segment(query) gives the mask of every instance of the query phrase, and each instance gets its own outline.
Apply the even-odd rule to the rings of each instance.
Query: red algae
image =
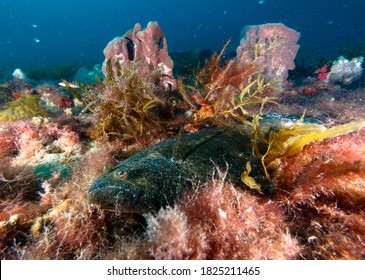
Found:
[[[147,230],[143,233],[134,231],[126,222],[128,218],[120,213],[112,213],[90,206],[86,199],[86,188],[101,173],[104,166],[114,161],[112,156],[115,152],[112,147],[101,146],[87,155],[70,179],[54,189],[50,188],[41,196],[39,205],[35,205],[30,213],[27,207],[13,205],[2,211],[2,245],[6,250],[6,258],[19,258],[17,252],[23,249],[21,257],[28,259],[303,259],[363,259],[364,245],[364,174],[363,170],[364,152],[364,129],[360,131],[312,143],[304,147],[303,151],[294,156],[282,158],[279,167],[272,174],[277,191],[272,197],[245,190],[226,181],[223,173],[192,191],[185,193],[175,206],[162,209],[156,214],[147,216]],[[18,247],[9,244],[14,237],[18,242]],[[23,240],[15,232],[23,232],[27,238]]]
[[[55,189],[51,189],[42,195],[43,199],[49,201],[50,205],[46,212],[38,216],[28,230],[30,233],[32,241],[25,253],[25,258],[32,259],[92,259],[100,257],[98,250],[105,248],[108,241],[107,237],[108,233],[105,213],[96,207],[92,207],[88,204],[86,196],[86,191],[89,185],[95,178],[101,174],[104,166],[113,161],[110,150],[105,147],[94,150],[95,151],[89,153],[75,171],[71,179],[65,182]]]
[[[306,248],[303,253],[303,257],[307,258],[334,259],[365,259],[364,223],[365,217],[364,213],[365,197],[365,129],[359,131],[309,144],[302,152],[292,157],[283,158],[280,165],[273,173],[278,197],[286,207],[288,217],[290,217],[291,230],[297,234],[302,243]]]
[[[270,200],[264,200],[256,195],[233,186],[222,177],[221,179],[213,179],[203,188],[192,194],[188,195],[173,208],[162,210],[156,218],[151,218],[149,222],[148,235],[152,257],[160,259],[295,259],[301,250],[301,247],[295,238],[290,235],[287,226],[283,224],[284,218],[282,210],[277,203]]]
[[[35,91],[39,94],[41,99],[47,104],[47,106],[53,107],[54,106],[62,108],[69,107],[73,106],[73,100],[67,95],[52,85],[44,84],[36,87],[35,86]]]
[[[13,131],[9,128],[0,128],[0,158],[5,158],[3,157],[11,156],[16,151],[15,136]]]
[[[329,85],[323,83],[319,84],[316,83],[307,85],[294,87],[287,91],[282,92],[281,96],[278,96],[276,105],[268,104],[266,106],[264,112],[275,112],[282,115],[298,115],[298,112],[305,112],[306,116],[315,117],[328,123],[333,123],[338,124],[365,119],[365,110],[364,112],[365,101],[364,96],[365,92],[364,88],[353,90],[348,90],[337,86]],[[304,95],[303,90],[308,87],[313,88],[317,91],[309,96]]]
[[[33,118],[32,120],[18,121],[13,122],[1,123],[0,132],[0,157],[7,156],[16,157],[18,164],[41,161],[46,154],[55,153],[54,148],[59,148],[58,153],[72,153],[76,154],[81,152],[82,146],[80,138],[77,131],[77,127],[76,123],[67,125],[62,125],[44,118]]]

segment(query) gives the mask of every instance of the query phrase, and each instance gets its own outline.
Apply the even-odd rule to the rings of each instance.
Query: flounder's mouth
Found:
[[[133,185],[127,182],[118,185],[102,183],[95,181],[90,187],[88,191],[88,200],[90,204],[95,204],[99,206],[103,209],[112,210],[118,211],[119,213],[138,214],[143,214],[147,212],[151,211],[151,205],[148,200],[148,196],[144,190]]]

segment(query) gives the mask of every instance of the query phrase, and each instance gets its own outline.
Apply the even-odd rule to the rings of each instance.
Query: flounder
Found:
[[[117,208],[122,212],[127,213],[142,214],[153,211],[157,211],[162,207],[173,204],[183,191],[190,189],[201,182],[205,182],[212,177],[217,168],[221,170],[227,170],[227,178],[233,182],[243,185],[241,175],[245,168],[246,163],[250,160],[254,166],[252,175],[262,169],[258,160],[253,157],[251,138],[253,130],[251,126],[246,125],[228,128],[220,127],[205,128],[195,133],[185,134],[181,133],[176,137],[161,142],[149,148],[134,155],[122,162],[109,172],[97,178],[89,188],[88,197],[90,203],[99,205],[103,208],[113,209]],[[260,128],[267,133],[272,129],[277,130],[296,120],[276,115],[272,115],[260,122]],[[255,177],[260,177],[259,172]]]
[[[152,211],[156,211],[167,205],[172,205],[175,199],[185,190],[191,188],[199,182],[203,182],[212,177],[213,173],[216,168],[223,170],[228,169],[228,178],[233,181],[240,182],[240,177],[246,163],[251,155],[250,134],[242,133],[239,129],[214,127],[203,129],[199,132],[187,134],[181,133],[176,137],[161,142],[132,156],[119,164],[108,173],[101,176],[94,181],[88,191],[88,198],[90,203],[99,205],[104,208],[112,209],[117,208],[122,212],[142,214]]]

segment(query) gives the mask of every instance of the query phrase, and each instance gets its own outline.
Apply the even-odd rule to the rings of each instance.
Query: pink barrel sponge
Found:
[[[297,43],[300,37],[300,33],[280,23],[273,23],[271,24],[245,26],[241,33],[242,38],[237,49],[237,58],[245,54],[247,60],[258,60],[263,66],[265,75],[267,79],[277,79],[284,82],[288,77],[288,70],[293,70],[295,67],[294,60],[298,51],[299,47]],[[252,48],[254,44],[258,44],[258,48]],[[246,51],[250,49],[252,51]]]
[[[146,29],[142,30],[141,26],[138,22],[132,30],[127,31],[123,37],[117,37],[110,41],[104,50],[105,59],[102,67],[104,75],[107,75],[107,61],[110,59],[114,68],[112,69],[116,71],[114,64],[118,61],[121,66],[128,66],[136,62],[146,65],[152,70],[160,67],[162,74],[167,75],[167,76],[163,78],[163,86],[171,88],[176,88],[176,83],[173,77],[173,69],[174,63],[168,53],[168,47],[166,38],[162,32],[160,27],[157,22],[149,22]]]

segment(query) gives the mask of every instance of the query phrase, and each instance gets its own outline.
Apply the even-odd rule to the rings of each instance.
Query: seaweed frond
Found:
[[[89,110],[93,113],[94,121],[94,125],[90,130],[90,134],[93,139],[104,141],[111,141],[118,140],[130,144],[136,142],[141,143],[147,139],[157,138],[164,134],[167,129],[166,117],[169,105],[168,98],[159,85],[160,81],[163,76],[159,68],[151,71],[146,69],[143,65],[136,63],[126,66],[119,67],[116,73],[112,71],[110,61],[107,66],[111,71],[100,86],[90,91],[88,95],[84,97]]]
[[[266,166],[274,166],[277,160],[283,157],[289,157],[297,154],[301,152],[305,146],[312,142],[317,142],[326,139],[350,133],[350,132],[359,130],[365,126],[365,121],[356,121],[328,128],[322,125],[309,123],[300,125],[295,124],[290,128],[285,128],[278,131],[271,131],[269,136],[267,152],[263,156],[263,161]]]
[[[312,142],[318,142],[322,140],[347,134],[351,132],[359,130],[365,127],[365,121],[356,121],[328,128],[322,125],[310,123],[306,124],[302,124],[304,113],[302,117],[289,128],[284,128],[277,131],[270,131],[268,139],[265,138],[262,133],[257,118],[253,120],[254,131],[252,138],[252,142],[256,155],[260,158],[263,169],[267,179],[271,179],[267,169],[270,168],[275,168],[283,157],[291,157],[303,151],[304,147]],[[241,178],[245,185],[260,192],[261,192],[260,185],[256,182],[254,178],[249,176],[251,169],[249,161],[246,166],[246,171],[242,174]],[[265,152],[261,153],[258,145],[263,145]]]
[[[22,94],[21,97],[16,100],[10,102],[5,105],[6,106],[4,110],[0,111],[0,121],[13,121],[18,120],[29,117],[39,116],[43,116],[43,117],[47,116],[47,112],[42,108],[39,101],[39,97],[36,95]]]
[[[215,53],[211,57],[197,74],[194,85],[184,85],[181,80],[178,83],[178,88],[185,102],[190,106],[193,116],[193,120],[190,124],[190,128],[197,128],[202,127],[208,124],[221,125],[231,125],[237,122],[252,125],[246,118],[252,118],[255,114],[267,95],[274,89],[277,81],[273,80],[266,81],[265,75],[263,72],[263,66],[259,60],[245,60],[243,55],[233,60],[229,60],[223,64],[221,61],[224,53],[230,41],[229,39],[219,54]],[[272,98],[267,98],[265,101],[273,101]]]

